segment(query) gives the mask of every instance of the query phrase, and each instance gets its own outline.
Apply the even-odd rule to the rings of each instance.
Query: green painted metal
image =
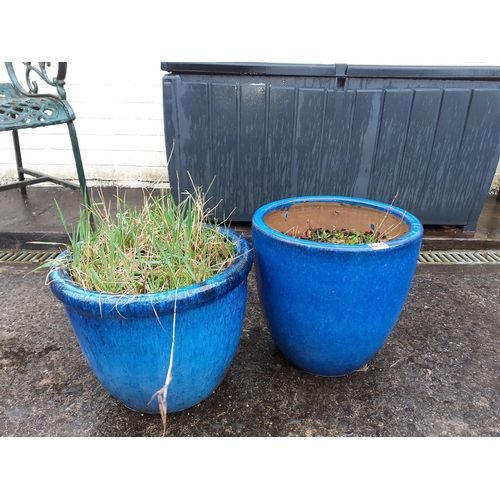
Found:
[[[76,117],[72,108],[66,100],[65,80],[67,69],[67,63],[63,62],[58,63],[57,75],[51,79],[47,71],[51,66],[51,62],[39,62],[37,67],[30,62],[25,62],[25,84],[21,84],[11,61],[5,64],[11,83],[0,83],[0,131],[12,131],[18,176],[18,182],[11,183],[0,186],[0,191],[11,189],[20,188],[23,195],[27,195],[26,186],[43,182],[50,182],[67,187],[82,190],[85,205],[90,207],[90,199],[74,122]],[[23,167],[19,135],[18,130],[61,124],[67,124],[74,156],[79,181],[78,185],[59,178],[28,169]],[[35,78],[41,78],[45,84],[55,88],[56,93],[39,93],[39,86]],[[25,174],[32,178],[26,179]]]

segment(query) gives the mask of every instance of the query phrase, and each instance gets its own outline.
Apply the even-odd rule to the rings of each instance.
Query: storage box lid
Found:
[[[207,63],[165,62],[161,62],[161,69],[176,74],[221,74],[244,75],[283,76],[310,76],[331,77],[336,75],[336,65],[317,65],[295,64],[261,63]]]
[[[500,67],[484,66],[398,66],[352,65],[342,64],[322,65],[263,63],[233,63],[161,62],[161,69],[175,74],[221,74],[244,75],[281,76],[341,77],[366,78],[436,79],[465,80],[487,80],[500,81]]]
[[[385,78],[424,79],[483,80],[500,80],[500,67],[474,66],[384,66],[362,65],[348,65],[346,73],[346,77],[371,78]]]

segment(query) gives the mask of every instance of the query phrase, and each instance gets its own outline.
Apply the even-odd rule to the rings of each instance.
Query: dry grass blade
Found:
[[[177,289],[176,292],[174,302],[173,322],[172,331],[172,341],[169,361],[169,365],[164,386],[155,393],[151,398],[150,403],[157,397],[163,425],[163,436],[165,437],[167,433],[167,416],[168,408],[167,403],[168,387],[172,380],[173,376],[172,374],[174,357],[175,339],[175,335],[177,311]]]

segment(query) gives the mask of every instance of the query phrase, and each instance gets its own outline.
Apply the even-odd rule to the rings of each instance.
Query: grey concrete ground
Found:
[[[405,308],[389,340],[365,369],[344,377],[326,378],[310,375],[291,365],[275,347],[263,319],[256,290],[254,272],[250,275],[247,313],[238,352],[222,384],[207,400],[190,409],[168,416],[168,435],[173,436],[500,436],[500,265],[419,265]],[[33,271],[33,264],[0,264],[0,436],[160,436],[162,432],[161,416],[140,414],[127,409],[106,393],[86,364],[62,307],[45,284],[45,272]],[[17,214],[8,215],[0,203],[2,221],[17,219],[10,232],[24,224],[24,228],[16,233],[20,248],[27,243],[19,235],[36,233],[35,216],[27,208],[24,219]],[[38,226],[46,236],[58,236],[57,224],[49,216],[50,206],[44,213],[45,219]],[[425,239],[427,247],[437,240],[443,246],[447,237],[442,233]],[[469,244],[479,246],[488,240],[479,232],[476,239],[469,239]],[[0,241],[14,241],[8,231],[0,227]],[[491,202],[489,221],[498,215],[497,207]],[[248,235],[248,227],[240,227],[243,233]],[[488,231],[483,221],[480,231]]]

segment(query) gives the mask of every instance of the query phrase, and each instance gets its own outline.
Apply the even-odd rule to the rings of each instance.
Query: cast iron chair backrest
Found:
[[[58,97],[63,100],[66,100],[66,92],[64,87],[67,68],[67,62],[58,62],[58,69],[56,77],[50,78],[47,72],[47,67],[51,66],[51,62],[42,62],[38,63],[38,67],[33,66],[31,62],[26,62],[22,63],[26,66],[25,73],[27,90],[19,81],[18,79],[12,62],[6,62],[5,65],[10,79],[14,87],[22,94],[29,96],[35,94],[41,96],[44,94],[38,94],[38,85],[36,81],[32,80],[32,71],[41,77],[45,83],[56,88],[58,95],[50,94],[45,94],[48,96]]]
[[[58,62],[56,77],[50,77],[48,73],[51,62],[38,62],[36,66],[30,62],[24,62],[25,70],[25,83],[22,84],[16,73],[12,61],[5,64],[11,83],[0,83],[0,131],[11,131],[13,136],[19,182],[0,184],[0,191],[17,188],[21,188],[22,195],[26,195],[26,186],[47,181],[82,191],[86,205],[90,207],[90,201],[78,141],[74,124],[75,114],[72,108],[66,100],[65,80],[67,69],[67,62]],[[78,175],[79,185],[56,177],[25,168],[22,162],[18,130],[41,127],[60,124],[67,124],[69,132]],[[42,84],[55,88],[55,93],[39,93],[39,86],[35,78]],[[25,173],[33,178],[25,179]]]

